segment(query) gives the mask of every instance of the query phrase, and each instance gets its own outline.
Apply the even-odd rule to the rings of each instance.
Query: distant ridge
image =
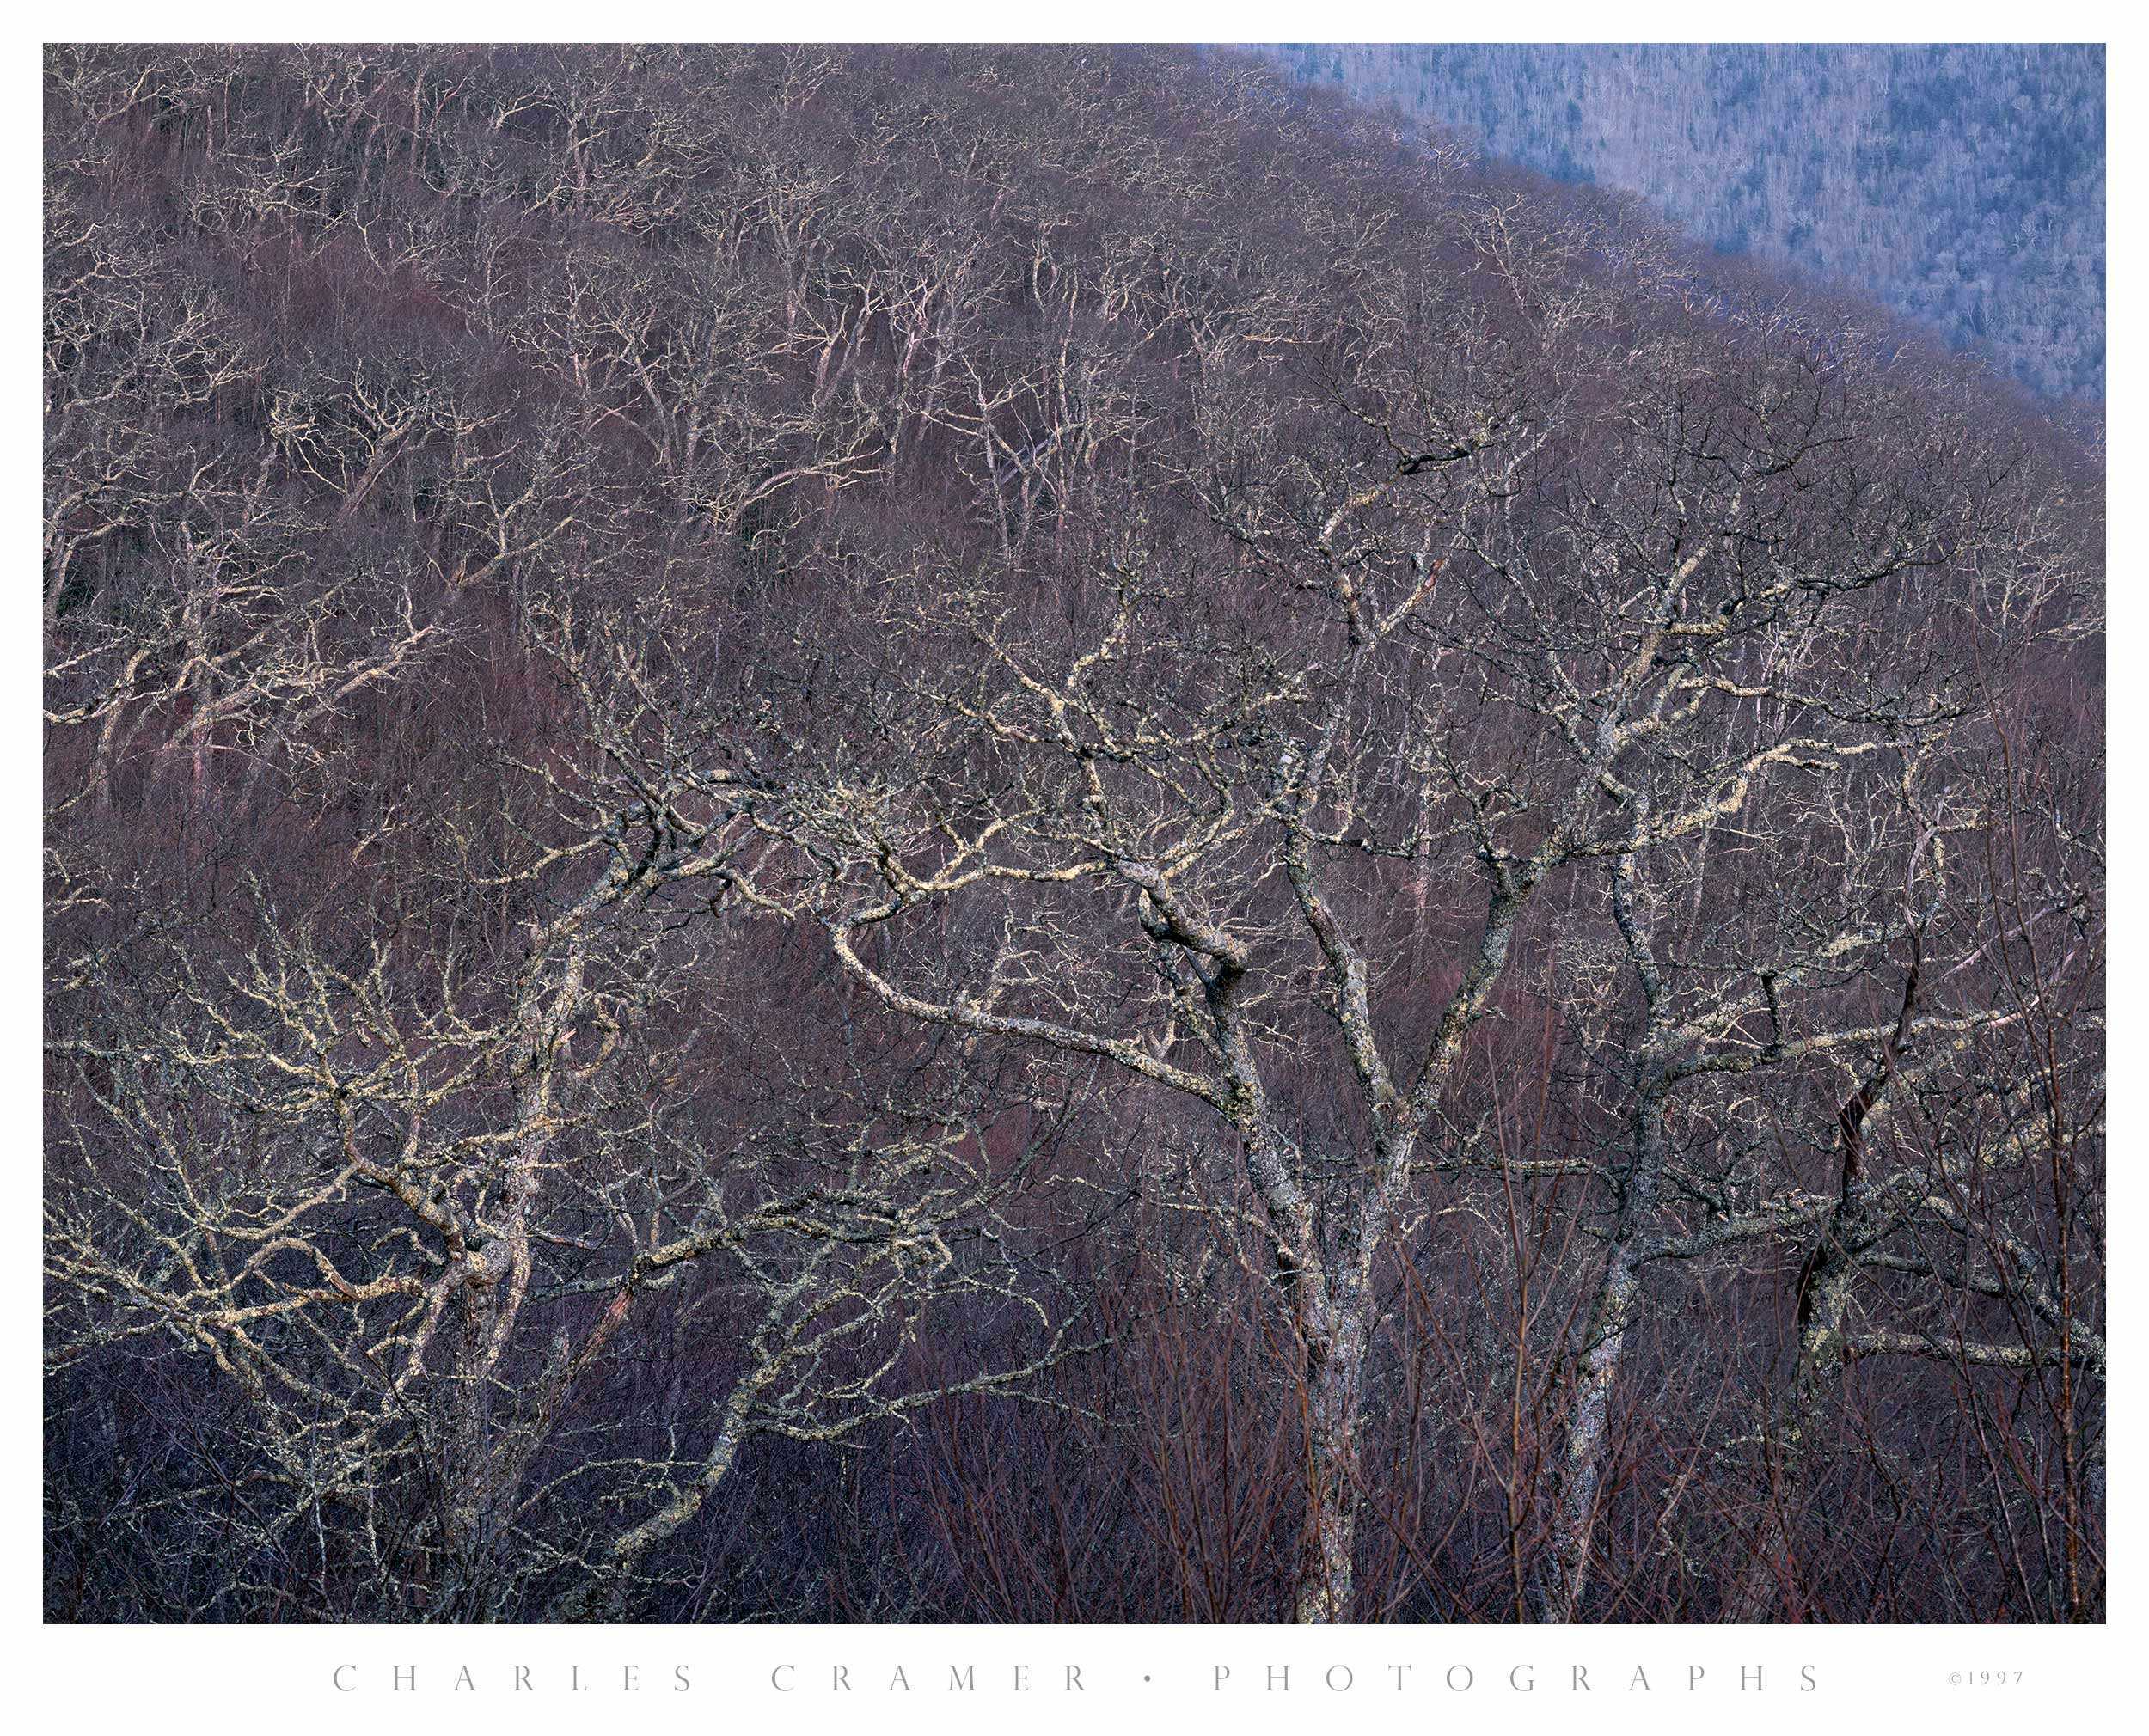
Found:
[[[2046,397],[2102,398],[2104,388],[2104,52],[2101,45],[1284,45],[1259,47],[1299,76],[1455,131],[1488,152],[1562,178],[1637,192],[1706,242],[1873,295]]]

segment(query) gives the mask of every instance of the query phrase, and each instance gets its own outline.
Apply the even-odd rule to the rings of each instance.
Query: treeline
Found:
[[[1247,63],[1148,49],[52,48],[46,62],[46,1610],[53,1620],[2097,1620],[2103,1610],[2102,456],[1894,325],[1748,277],[1736,295],[1631,206],[1503,172]]]
[[[1295,73],[1454,131],[1491,153],[1565,180],[1633,192],[1708,243],[1879,299],[2045,396],[2102,399],[2104,361],[2104,54],[2100,45],[1285,45],[1273,51]]]

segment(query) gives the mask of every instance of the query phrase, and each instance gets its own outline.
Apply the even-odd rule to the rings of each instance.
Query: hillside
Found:
[[[53,1622],[2088,1621],[2104,1610],[2103,480],[2101,455],[2017,391],[1868,308],[1705,257],[1629,201],[1493,164],[1252,63],[1146,48],[52,46],[45,58],[45,1604]]]

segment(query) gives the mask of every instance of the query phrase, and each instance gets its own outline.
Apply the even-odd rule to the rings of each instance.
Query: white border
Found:
[[[358,7],[106,4],[7,26],[0,119],[9,254],[4,483],[22,573],[9,592],[10,731],[0,761],[0,1124],[20,1130],[5,1229],[7,1430],[0,1443],[9,1498],[0,1508],[0,1696],[23,1727],[184,1733],[293,1719],[309,1729],[426,1731],[503,1715],[531,1733],[657,1718],[668,1728],[940,1729],[946,1726],[1163,1728],[1196,1716],[1256,1731],[1340,1719],[1362,1728],[1566,1728],[1579,1718],[1606,1729],[1809,1727],[1816,1715],[1859,1731],[1922,1717],[1964,1733],[2019,1731],[2023,1718],[2054,1715],[2117,1728],[2140,1606],[2133,1466],[2139,1409],[2127,1374],[2112,1388],[2112,1625],[2101,1629],[1350,1629],[1319,1634],[1274,1628],[915,1628],[403,1629],[40,1629],[38,1236],[32,1153],[40,1124],[38,614],[34,552],[41,443],[34,347],[40,252],[40,39],[242,40],[914,40],[1398,41],[1428,40],[2102,40],[2109,43],[2109,385],[2116,474],[2131,475],[2139,167],[2135,28],[2113,6],[1805,4],[1788,13],[1687,4],[1619,9],[1544,3],[1521,18],[1417,5],[1137,4],[1112,0],[1077,7],[825,3],[773,15],[763,7],[651,5],[603,13],[560,5],[413,5]],[[2113,859],[2140,861],[2149,716],[2140,685],[2121,685],[2109,713]],[[2115,897],[2114,1079],[2140,1073],[2139,961],[2131,871]],[[2149,651],[2141,603],[2123,569],[2111,584],[2115,667]],[[2114,1258],[2112,1339],[2128,1371],[2140,1310],[2128,1259]],[[2148,1244],[2137,1215],[2142,1192],[2121,1160],[2111,1182],[2118,1256]],[[2111,547],[2131,550],[2144,526],[2134,489],[2111,499]],[[2114,1103],[2113,1152],[2131,1155],[2140,1123],[2132,1091]],[[974,1665],[976,1692],[950,1692],[949,1670]],[[1978,1671],[2023,1672],[2020,1684],[1976,1686]],[[397,1690],[395,1666],[415,1666],[415,1688]],[[836,1665],[846,1666],[854,1692],[830,1690]],[[1289,1668],[1289,1688],[1266,1689],[1270,1667]],[[531,1691],[514,1692],[516,1664],[529,1667]],[[1082,1691],[1065,1691],[1066,1665],[1082,1672]],[[912,1691],[892,1690],[898,1663]]]

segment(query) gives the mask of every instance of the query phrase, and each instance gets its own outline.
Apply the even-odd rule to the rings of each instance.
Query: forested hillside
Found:
[[[2047,396],[2103,397],[2104,346],[2104,55],[2100,45],[1288,45],[1275,52],[1299,75],[1451,129],[1490,152],[1562,178],[1639,193],[1693,235],[1873,296],[1930,326],[1954,345],[1989,354],[2001,370]]]
[[[1700,288],[1696,260],[1631,206],[1464,157],[1249,62],[1145,48],[52,47],[46,60],[46,1601],[52,1620],[2086,1620],[2104,1606],[2102,455],[1877,312]]]

